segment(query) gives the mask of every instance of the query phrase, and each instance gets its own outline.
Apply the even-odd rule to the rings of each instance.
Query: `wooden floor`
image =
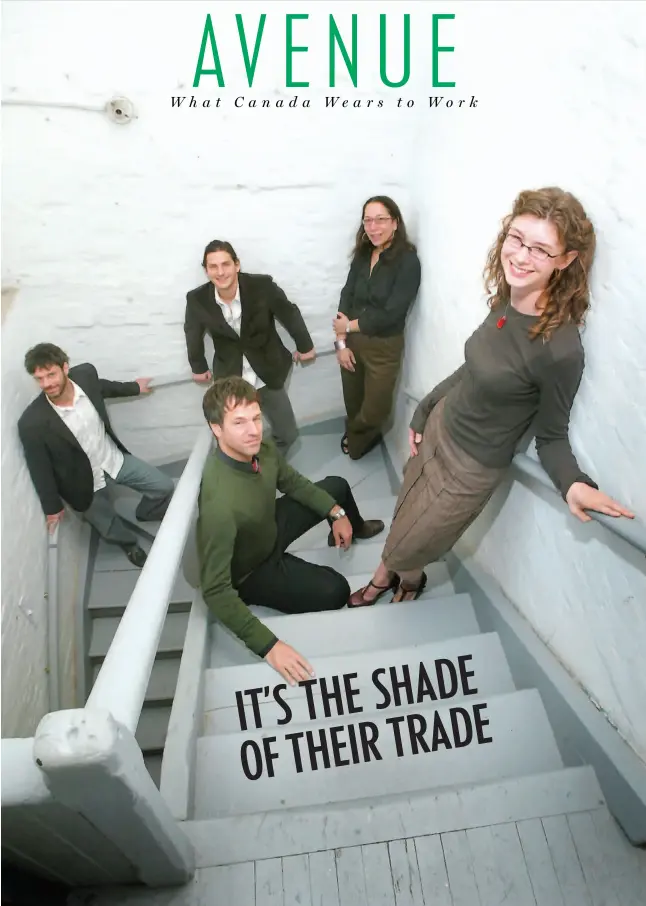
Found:
[[[646,854],[633,850],[621,839],[605,808],[594,812],[527,821],[324,852],[215,869],[208,881],[208,903],[217,906],[234,903],[238,906],[500,906],[643,906],[646,902]]]
[[[115,900],[106,892],[89,901],[94,906],[146,904],[150,906],[504,906],[643,906],[646,902],[646,852],[630,846],[605,808],[592,811],[498,825],[262,861],[198,870],[192,883],[180,890],[150,891],[122,890]]]

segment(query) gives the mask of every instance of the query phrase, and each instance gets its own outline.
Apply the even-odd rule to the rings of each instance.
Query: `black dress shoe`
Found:
[[[358,531],[353,533],[353,540],[367,540],[379,534],[385,527],[384,522],[380,520],[365,520],[362,528]],[[335,546],[335,539],[332,531],[329,532],[328,539],[328,546],[333,547]]]
[[[145,551],[135,543],[133,544],[122,545],[122,548],[128,559],[132,564],[139,568],[143,567],[147,559],[147,555]]]
[[[377,535],[383,531],[385,526],[384,522],[380,520],[365,520],[361,529],[354,533],[354,538],[358,540],[367,540]]]

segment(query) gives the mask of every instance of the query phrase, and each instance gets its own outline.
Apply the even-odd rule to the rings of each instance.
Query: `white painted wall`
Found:
[[[20,0],[3,7],[3,99],[73,105],[71,109],[16,105],[3,108],[3,284],[20,288],[3,329],[3,484],[3,523],[14,532],[3,548],[3,734],[30,733],[45,708],[43,602],[45,537],[40,510],[21,459],[14,422],[35,393],[21,367],[22,354],[33,343],[50,340],[64,347],[74,363],[91,360],[103,376],[115,379],[188,372],[182,326],[186,291],[205,281],[200,265],[204,245],[214,237],[231,240],[246,270],[270,273],[300,307],[319,350],[332,344],[331,322],[349,263],[348,256],[364,199],[375,192],[393,194],[415,228],[410,175],[419,125],[417,118],[388,110],[324,109],[324,94],[343,94],[343,78],[336,91],[314,91],[311,110],[234,110],[229,102],[237,95],[290,99],[303,91],[285,89],[284,56],[270,51],[284,42],[284,13],[294,11],[288,3],[230,5],[226,14],[210,3],[95,2]],[[146,399],[116,403],[112,410],[115,427],[132,452],[157,463],[186,455],[202,422],[199,387],[171,387]],[[295,78],[327,71],[327,42],[317,39],[331,11],[348,24],[351,11],[361,12],[360,48],[378,47],[379,14],[389,4],[304,4],[312,19],[296,26],[296,42],[313,48]],[[341,407],[340,382],[333,358],[295,372],[290,386],[297,416]],[[194,93],[191,87],[207,12],[214,15],[227,88],[219,93],[208,77]],[[253,93],[246,87],[233,14],[241,11],[252,30],[261,12],[269,12]],[[116,93],[133,100],[139,119],[126,126],[116,126],[99,113],[72,108],[101,106]],[[170,96],[194,94],[202,100],[227,95],[227,109],[171,109]],[[361,66],[361,97],[377,97],[378,57],[371,50],[371,65]],[[416,67],[408,92],[422,83],[425,35],[413,33]],[[74,564],[63,568],[63,581],[73,585]],[[21,596],[35,613],[28,621]],[[389,55],[395,77],[398,59]]]
[[[639,304],[643,292],[644,204],[644,15],[640,3],[445,3],[440,11],[455,13],[457,96],[478,96],[478,109],[429,110],[421,103],[430,91],[420,66],[403,95],[419,98],[413,115],[399,110],[171,110],[170,94],[189,94],[205,14],[214,4],[32,2],[4,4],[4,97],[100,106],[116,92],[133,99],[140,118],[123,128],[90,111],[19,107],[4,110],[4,282],[21,287],[14,306],[20,329],[7,322],[7,342],[18,359],[27,344],[48,338],[65,345],[75,361],[92,360],[107,377],[124,378],[186,369],[182,323],[185,291],[203,280],[199,262],[204,242],[219,236],[232,240],[246,269],[270,272],[301,307],[320,349],[330,342],[329,324],[347,268],[346,256],[362,199],[379,190],[400,200],[423,258],[423,292],[411,320],[405,380],[424,392],[461,362],[463,342],[485,314],[480,276],[487,248],[519,189],[557,183],[579,194],[598,227],[599,251],[594,277],[594,306],[584,338],[588,364],[573,416],[572,439],[579,458],[607,491],[646,514],[646,486],[638,465],[645,461],[644,329]],[[472,531],[467,549],[492,575],[641,755],[646,758],[645,690],[641,657],[646,641],[646,583],[638,566],[601,542],[601,532],[576,525],[553,498],[536,496],[515,483],[482,541]],[[17,606],[22,593],[33,602],[42,594],[42,530],[11,428],[29,393],[26,383],[3,365],[3,475],[17,476],[3,491],[3,521],[11,512],[16,541],[2,557],[10,572],[3,590],[3,651],[6,673],[15,677],[11,701],[34,721],[43,703],[16,678],[41,664],[42,639]],[[134,452],[158,461],[187,452],[199,422],[199,390],[190,387],[115,406],[115,423]],[[271,12],[258,70],[258,97],[285,95],[282,55],[270,59],[263,50],[282,35],[287,4],[245,3],[245,19]],[[299,413],[340,402],[339,378],[329,360],[294,378],[293,399]],[[226,92],[204,85],[199,98],[250,94],[230,39],[219,44],[227,81]],[[379,14],[392,4],[334,4],[339,20],[356,10],[371,29],[364,41],[375,42]],[[401,403],[392,445],[402,452],[410,409]],[[332,7],[304,2],[315,31]],[[429,29],[415,27],[413,60],[422,59]],[[360,96],[377,96],[375,56]],[[307,63],[312,74],[328,53],[324,42]],[[431,4],[409,3],[410,14],[428,18]],[[222,26],[233,36],[233,3]],[[328,95],[323,81],[312,97]]]
[[[646,181],[644,177],[646,81],[646,19],[642,3],[512,3],[459,3],[461,32],[456,40],[469,64],[462,78],[471,76],[485,102],[467,116],[430,119],[419,174],[424,280],[422,298],[411,319],[406,381],[422,395],[462,363],[464,342],[486,314],[481,276],[488,248],[519,189],[558,184],[580,196],[596,227],[599,247],[593,278],[593,305],[583,337],[587,369],[573,411],[570,439],[584,469],[597,478],[601,488],[629,506],[646,521],[646,329],[643,314]],[[461,550],[489,572],[642,758],[646,759],[646,674],[643,667],[646,644],[646,582],[644,557],[633,556],[604,529],[579,524],[555,495],[536,495],[517,482],[503,492],[467,535]],[[411,408],[402,400],[390,447],[402,455]]]

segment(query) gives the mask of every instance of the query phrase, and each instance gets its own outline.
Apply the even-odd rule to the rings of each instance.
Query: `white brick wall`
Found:
[[[457,13],[446,43],[455,43],[456,96],[479,97],[478,109],[430,110],[422,102],[433,90],[419,61],[428,57],[430,4],[405,4],[414,19],[413,78],[401,95],[418,98],[415,111],[232,111],[169,109],[170,94],[189,94],[204,17],[213,3],[6,3],[4,7],[4,97],[94,105],[119,92],[134,101],[140,118],[128,127],[116,127],[97,114],[75,110],[14,108],[4,111],[4,278],[21,287],[16,306],[26,328],[14,335],[17,355],[30,343],[47,337],[66,346],[75,361],[92,359],[104,374],[119,379],[186,369],[182,324],[185,291],[203,280],[198,261],[205,241],[220,235],[233,241],[247,270],[270,271],[302,309],[320,348],[330,342],[329,324],[347,268],[347,254],[360,203],[369,194],[385,190],[401,203],[423,256],[423,291],[411,321],[405,380],[424,392],[461,362],[463,341],[484,315],[480,277],[486,250],[517,191],[528,186],[560,184],[579,194],[598,227],[599,251],[594,277],[594,306],[585,335],[588,369],[573,412],[572,439],[583,466],[599,477],[603,488],[646,514],[643,471],[646,413],[643,364],[644,330],[639,302],[643,284],[644,47],[644,9],[639,3],[447,3],[432,10]],[[644,569],[601,542],[602,534],[574,523],[557,503],[514,485],[475,554],[641,755],[646,756],[642,654],[646,641]],[[3,364],[3,474],[17,475],[16,483],[4,488],[3,521],[10,511],[22,568],[14,564],[3,590],[3,653],[11,675],[38,670],[42,641],[17,607],[21,593],[35,601],[42,592],[42,538],[39,520],[11,433],[11,422],[30,394],[23,383],[10,395]],[[189,386],[114,407],[115,423],[134,452],[158,460],[186,453],[199,422],[199,391]],[[216,5],[231,34],[236,11],[255,24],[261,11],[269,14],[254,93],[272,97],[284,80],[282,51],[269,60],[267,48],[282,40],[286,4]],[[378,14],[393,4],[335,4],[342,15],[359,12],[362,50],[361,97],[376,96]],[[297,410],[308,410],[316,382],[316,403],[340,401],[339,379],[330,363],[318,364],[316,381],[297,373],[293,389]],[[219,92],[206,81],[199,97],[250,93],[231,41],[218,41],[228,88]],[[310,16],[308,73],[325,72],[328,42],[311,39],[331,6],[301,3]],[[34,717],[43,703],[15,679],[15,706]],[[401,404],[393,442],[402,451],[409,410]],[[6,626],[14,626],[13,641],[5,643]]]
[[[3,547],[3,734],[31,733],[45,706],[43,591],[45,537],[40,512],[21,458],[14,422],[35,391],[20,366],[25,349],[37,341],[50,340],[65,348],[75,363],[91,360],[105,377],[123,379],[188,371],[182,326],[186,291],[205,280],[200,265],[204,245],[214,237],[231,240],[246,270],[271,273],[302,311],[319,349],[332,343],[331,325],[363,199],[374,193],[392,193],[415,227],[410,178],[418,120],[385,110],[275,111],[170,109],[171,94],[189,95],[206,15],[215,12],[213,3],[27,2],[8,3],[3,10],[3,98],[99,106],[115,94],[124,94],[135,103],[139,118],[128,126],[116,126],[99,114],[76,109],[19,106],[4,109],[3,284],[20,287],[2,336],[12,356],[3,361],[3,528],[9,519],[14,536]],[[236,94],[291,98],[304,92],[284,89],[284,55],[270,56],[270,48],[283,44],[285,4],[248,4],[217,15],[219,47],[230,97]],[[163,389],[149,399],[119,402],[112,407],[114,425],[133,453],[161,463],[187,454],[202,420],[198,387]],[[291,389],[297,416],[341,406],[340,380],[332,359],[326,359],[293,375]],[[269,12],[254,92],[246,86],[239,56],[229,50],[236,39],[234,13],[242,11],[252,30],[260,12]],[[341,23],[346,5],[309,5],[311,22],[295,29],[295,43],[313,47],[302,71],[298,57],[294,74],[326,72],[328,43],[313,38],[333,11]],[[361,68],[362,95],[371,96],[378,70],[379,4],[363,5],[371,11],[370,32],[361,31],[361,43],[371,44],[372,65]],[[204,98],[222,95],[207,77],[197,95]],[[35,613],[31,624],[19,604],[22,595]],[[64,581],[73,586],[75,564],[63,570]],[[422,35],[414,35],[417,60],[423,59]]]
[[[581,463],[605,490],[646,518],[646,377],[645,365],[646,331],[643,312],[646,184],[643,165],[646,143],[643,113],[646,103],[646,19],[643,5],[631,3],[460,3],[462,32],[457,40],[485,102],[461,120],[430,121],[419,181],[424,187],[420,203],[424,281],[422,298],[411,320],[407,380],[414,389],[424,394],[462,362],[464,341],[485,315],[481,274],[487,250],[519,189],[558,184],[580,196],[596,226],[599,249],[593,277],[593,305],[584,334],[587,369],[574,408],[571,429],[572,444]],[[556,496],[534,494],[517,483],[490,508],[489,517],[470,531],[468,547],[475,561],[495,576],[505,592],[639,754],[646,759],[646,679],[643,656],[646,645],[646,582],[643,556],[634,556],[602,529],[578,524]],[[411,409],[402,403],[392,443],[402,449]]]

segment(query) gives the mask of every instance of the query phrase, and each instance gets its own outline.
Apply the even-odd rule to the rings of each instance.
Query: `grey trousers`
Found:
[[[157,468],[129,454],[125,454],[123,464],[115,480],[105,473],[106,486],[95,492],[90,508],[82,514],[83,518],[94,527],[105,541],[121,545],[137,544],[137,537],[117,514],[114,507],[111,490],[116,485],[123,485],[144,494],[136,510],[136,518],[142,521],[152,521],[161,520],[167,509],[174,490],[174,483],[172,478]]]
[[[258,392],[263,413],[269,422],[274,442],[280,453],[285,456],[298,435],[298,430],[295,417],[287,391],[284,387],[278,390],[273,390],[264,385]]]

